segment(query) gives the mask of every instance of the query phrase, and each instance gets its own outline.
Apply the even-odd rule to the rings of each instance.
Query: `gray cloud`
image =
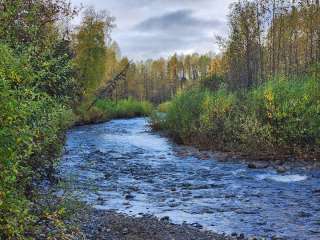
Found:
[[[165,57],[175,52],[184,53],[190,53],[194,51],[204,52],[216,50],[214,43],[214,30],[223,29],[224,23],[221,21],[213,19],[202,19],[193,15],[194,11],[191,9],[181,9],[174,11],[170,11],[158,16],[148,18],[137,24],[131,29],[131,35],[128,39],[128,46],[124,47],[130,47],[130,42],[134,42],[135,49],[132,51],[134,55],[141,55],[144,59],[145,57],[160,56]]]
[[[135,59],[156,58],[161,56],[166,57],[176,52],[181,53],[191,53],[195,51],[202,53],[218,50],[217,46],[214,42],[214,35],[225,35],[227,31],[226,17],[228,9],[228,5],[235,0],[109,0],[105,1],[99,0],[70,0],[77,5],[81,2],[85,5],[92,5],[98,9],[107,9],[116,19],[117,28],[113,32],[113,39],[119,43],[122,54]]]
[[[207,28],[215,28],[220,27],[224,24],[218,20],[209,20],[197,18],[193,16],[193,10],[189,9],[184,9],[170,12],[158,17],[154,17],[147,19],[140,23],[135,27],[136,30],[145,31],[162,31],[166,32],[170,31],[191,30],[191,29],[199,31],[208,30]]]

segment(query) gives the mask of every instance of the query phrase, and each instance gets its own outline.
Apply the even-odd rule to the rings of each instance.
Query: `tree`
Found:
[[[96,12],[93,8],[89,8],[84,12],[84,16],[80,27],[75,37],[75,49],[76,55],[75,60],[78,70],[78,78],[84,89],[85,95],[90,96],[100,85],[104,79],[106,71],[106,45],[105,40],[113,27],[114,18],[110,17],[105,11]]]
[[[70,3],[62,0],[31,0],[27,1],[23,0],[4,0],[0,2],[0,39],[5,43],[14,49],[19,50],[22,48],[30,48],[40,54],[47,46],[52,46],[55,42],[57,34],[57,28],[56,26],[57,22],[62,21],[67,18],[71,18],[77,14],[77,10],[71,7]]]
[[[171,94],[173,95],[177,92],[178,80],[178,61],[177,54],[174,54],[170,59],[168,62],[167,66],[168,76],[169,85],[170,85],[172,91]]]

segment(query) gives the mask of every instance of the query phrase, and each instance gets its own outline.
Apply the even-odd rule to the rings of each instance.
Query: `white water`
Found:
[[[298,182],[307,180],[307,176],[295,174],[293,175],[288,175],[270,174],[262,174],[257,176],[259,180],[262,180],[269,179],[277,182],[288,183]]]

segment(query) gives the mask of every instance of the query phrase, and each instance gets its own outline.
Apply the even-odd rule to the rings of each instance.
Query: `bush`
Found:
[[[33,89],[28,87],[28,83],[34,75],[29,70],[28,65],[20,59],[13,56],[12,52],[5,46],[0,45],[0,127],[0,227],[0,239],[23,238],[26,230],[32,223],[35,218],[30,212],[30,202],[29,193],[32,180],[41,175],[47,175],[53,167],[54,161],[59,153],[63,142],[63,132],[68,125],[72,116],[71,111],[59,104],[51,97],[46,94],[37,92]]]
[[[270,126],[273,140],[275,145],[279,146],[290,147],[295,146],[306,147],[317,146],[320,142],[320,93],[320,84],[315,78],[303,79],[291,81],[282,78],[269,82],[257,89],[251,92],[249,98],[250,106],[250,110],[257,115],[259,121],[265,125]]]
[[[167,113],[170,107],[171,102],[165,102],[161,104],[160,104],[157,109],[157,111],[163,113]]]
[[[200,116],[201,114],[203,101],[207,95],[207,91],[202,91],[196,88],[182,93],[173,99],[168,109],[166,117],[166,121],[164,122],[165,128],[169,129],[172,134],[177,138],[185,142],[185,143],[191,141],[194,135],[196,135],[199,130],[200,124]]]
[[[314,78],[310,77],[303,79],[289,80],[281,78],[267,82],[263,85],[246,93],[232,93],[223,88],[216,91],[211,91],[204,88],[195,88],[182,93],[174,98],[170,104],[166,103],[165,115],[153,114],[152,120],[154,128],[161,129],[166,129],[175,137],[186,143],[193,143],[219,150],[241,151],[247,153],[262,153],[306,154],[319,153],[320,133],[320,83]]]

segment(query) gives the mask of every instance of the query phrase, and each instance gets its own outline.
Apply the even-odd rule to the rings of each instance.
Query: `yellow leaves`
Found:
[[[265,100],[266,100],[267,116],[268,119],[272,119],[273,117],[273,113],[275,109],[274,104],[274,95],[272,91],[272,89],[268,88],[270,89],[266,89],[264,93]]]
[[[0,191],[0,207],[3,203],[3,200],[5,196],[5,193]]]
[[[266,90],[264,95],[267,101],[271,103],[273,102],[274,98],[273,94],[271,89],[268,89]]]
[[[10,77],[14,83],[18,84],[22,83],[22,79],[21,79],[20,75],[18,75],[14,70],[12,73],[11,71]]]
[[[16,139],[16,143],[19,144],[23,141],[22,140],[20,137]]]
[[[204,109],[208,109],[210,105],[210,99],[207,95],[207,98],[206,96],[202,104]]]

